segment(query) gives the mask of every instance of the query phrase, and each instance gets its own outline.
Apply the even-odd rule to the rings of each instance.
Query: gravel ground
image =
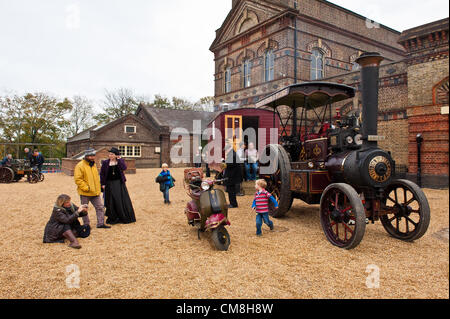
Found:
[[[128,187],[136,213],[137,223],[128,225],[115,225],[110,229],[93,229],[90,238],[80,240],[83,249],[75,250],[64,244],[43,244],[41,238],[57,195],[64,193],[71,195],[75,203],[80,204],[73,178],[62,174],[47,174],[45,182],[33,185],[23,181],[10,185],[0,184],[0,213],[3,220],[0,235],[0,298],[317,298],[449,298],[449,245],[448,238],[433,235],[449,226],[449,190],[425,190],[431,207],[431,223],[428,231],[422,239],[412,243],[406,243],[390,237],[379,223],[368,225],[364,239],[356,249],[348,251],[335,248],[325,238],[320,225],[317,205],[309,206],[296,199],[291,210],[284,219],[274,219],[275,230],[271,231],[264,225],[262,238],[255,236],[255,217],[250,208],[252,196],[238,197],[240,208],[229,211],[231,244],[227,252],[216,251],[207,233],[197,240],[197,230],[187,225],[183,211],[187,198],[182,185],[183,168],[171,170],[177,180],[175,189],[171,189],[172,206],[165,206],[158,185],[153,182],[160,169],[146,169],[128,177]],[[367,277],[375,274],[374,269],[379,269],[379,288],[367,288]],[[95,226],[95,211],[91,205],[89,213]],[[79,276],[79,289],[73,279]],[[73,288],[68,288],[67,283],[72,284]]]

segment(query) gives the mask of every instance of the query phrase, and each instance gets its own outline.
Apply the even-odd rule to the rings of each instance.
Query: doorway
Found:
[[[252,128],[255,130],[256,134],[255,148],[256,147],[258,147],[258,135],[259,121],[259,117],[257,116],[244,116],[242,126],[244,133],[247,128]],[[244,137],[243,135],[243,140],[247,148],[248,146],[249,140],[249,136],[245,135]]]

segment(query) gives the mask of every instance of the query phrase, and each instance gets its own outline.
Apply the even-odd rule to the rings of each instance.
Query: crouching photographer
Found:
[[[70,196],[63,194],[59,195],[54,206],[52,214],[45,228],[43,240],[44,243],[64,243],[64,239],[68,239],[70,243],[69,247],[77,249],[82,248],[76,237],[87,238],[90,234],[90,225],[81,225],[78,218],[87,216],[88,205],[84,205],[78,207],[72,204]]]

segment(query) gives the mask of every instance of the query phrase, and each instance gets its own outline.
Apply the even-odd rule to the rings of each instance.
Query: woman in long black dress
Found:
[[[108,216],[106,223],[111,224],[116,224],[121,223],[125,224],[132,223],[136,221],[134,210],[128,192],[126,185],[126,180],[124,172],[127,168],[125,160],[120,157],[120,153],[118,149],[113,147],[109,152],[109,159],[102,162],[100,177],[102,187],[105,197],[105,205],[106,209],[105,216]]]

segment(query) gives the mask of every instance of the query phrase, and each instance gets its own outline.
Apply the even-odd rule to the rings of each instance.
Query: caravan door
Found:
[[[242,140],[242,116],[238,115],[225,115],[225,142],[228,143],[233,143],[233,147],[235,151],[236,151],[239,146],[239,145]]]

